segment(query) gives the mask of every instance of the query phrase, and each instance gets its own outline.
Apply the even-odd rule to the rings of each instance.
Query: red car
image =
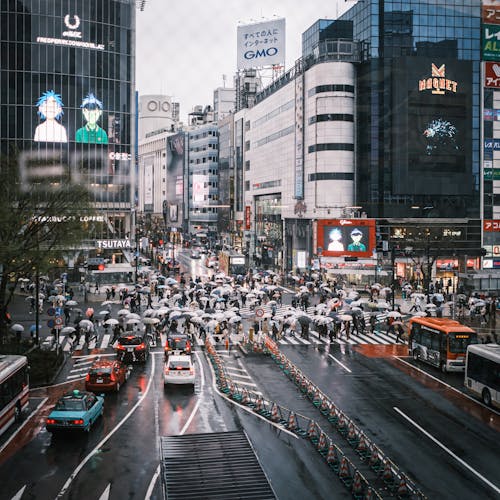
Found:
[[[92,365],[86,377],[85,384],[86,391],[98,392],[109,391],[118,391],[123,383],[125,383],[129,376],[129,371],[128,366],[116,359],[105,359],[101,360],[96,360]]]

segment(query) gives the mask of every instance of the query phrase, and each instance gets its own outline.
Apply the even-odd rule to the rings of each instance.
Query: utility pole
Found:
[[[395,267],[395,250],[394,244],[391,248],[391,260],[392,280],[392,300],[391,298],[392,304],[392,310],[395,310],[395,294],[396,288]]]

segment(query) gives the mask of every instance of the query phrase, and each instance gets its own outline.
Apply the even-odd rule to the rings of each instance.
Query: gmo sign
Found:
[[[278,53],[278,49],[275,47],[271,47],[267,49],[257,50],[256,51],[250,50],[245,52],[244,54],[244,58],[248,60],[260,58],[265,57],[270,57],[274,56]]]

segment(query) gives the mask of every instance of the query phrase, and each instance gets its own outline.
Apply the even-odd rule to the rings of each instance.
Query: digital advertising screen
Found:
[[[19,150],[30,153],[23,160],[28,172],[34,175],[32,180],[37,181],[34,165],[41,165],[46,158],[53,159],[57,154],[71,181],[88,184],[96,202],[131,202],[131,115],[134,105],[132,84],[133,80],[130,46],[126,43],[128,34],[133,32],[130,14],[132,6],[116,0],[105,2],[94,0],[74,0],[70,2],[44,2],[27,0],[23,14],[23,30],[11,31],[9,41],[13,45],[5,51],[11,73],[16,76],[9,88],[2,92],[2,103],[0,113],[0,128],[6,128],[5,144],[14,140]],[[0,63],[3,82],[3,67]]]
[[[166,166],[167,172],[167,180],[166,199],[169,207],[168,216],[168,223],[176,224],[183,221],[182,206],[183,206],[184,184],[185,141],[185,133],[179,133],[174,135],[167,137],[167,162]]]
[[[371,219],[329,219],[329,220],[317,220],[317,238],[316,247],[317,253],[326,256],[341,257],[345,256],[358,257],[371,257],[373,253],[373,249],[375,245],[375,220]]]

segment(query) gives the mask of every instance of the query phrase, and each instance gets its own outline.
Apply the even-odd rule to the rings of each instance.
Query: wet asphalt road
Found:
[[[44,430],[44,420],[58,396],[69,387],[82,387],[82,381],[33,393],[33,405],[49,398],[7,447],[2,449],[6,436],[0,443],[0,500],[13,498],[22,490],[18,499],[161,499],[161,482],[155,478],[159,462],[158,436],[165,435],[245,430],[279,499],[309,498],[322,499],[352,497],[308,442],[281,431],[221,397],[215,389],[212,372],[203,350],[196,351],[197,380],[194,390],[182,387],[164,390],[162,376],[163,353],[159,350],[145,365],[135,366],[131,377],[118,394],[107,395],[104,416],[87,436],[68,434],[54,436]],[[494,487],[500,488],[498,444],[500,440],[500,415],[454,390],[461,389],[460,376],[451,374],[445,375],[405,359],[371,357],[369,353],[347,347],[333,346],[282,346],[282,352],[294,363],[325,393],[405,472],[412,478],[430,499],[469,499],[500,498]],[[267,356],[251,353],[245,356],[238,350],[223,358],[252,383],[265,397],[310,418],[322,420],[317,410]],[[320,423],[343,450],[349,448],[325,421]],[[180,260],[193,272],[206,271],[200,262],[192,262],[184,257]]]

